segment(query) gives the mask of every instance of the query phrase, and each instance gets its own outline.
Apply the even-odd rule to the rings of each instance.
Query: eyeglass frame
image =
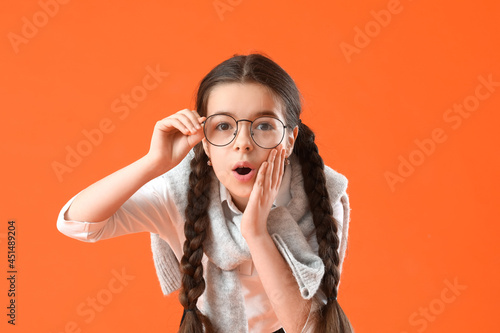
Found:
[[[259,147],[263,149],[273,149],[277,147],[284,140],[286,129],[290,127],[286,125],[278,118],[273,116],[265,115],[257,117],[253,121],[248,119],[243,119],[237,120],[232,116],[228,114],[222,113],[217,113],[208,117],[202,122],[203,126],[203,130],[205,138],[211,145],[218,147],[224,147],[230,144],[234,141],[238,134],[239,129],[239,125],[238,123],[242,121],[246,122],[250,122],[250,136],[253,142]],[[254,138],[254,134],[252,130],[253,123],[259,118],[270,118],[275,119],[281,123],[283,127],[283,131],[282,136],[278,144],[272,147],[268,148],[263,147],[256,142]],[[222,116],[220,115],[229,117],[234,120],[236,124],[236,128],[233,134],[233,138],[226,144],[222,145],[218,145],[211,142],[207,137],[205,124],[211,117],[218,116]]]

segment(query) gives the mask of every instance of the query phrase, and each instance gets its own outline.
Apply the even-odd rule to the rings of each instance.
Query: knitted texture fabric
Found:
[[[163,294],[167,295],[179,288],[181,284],[181,274],[177,262],[177,260],[174,253],[166,241],[160,238],[158,234],[151,233],[151,244],[153,252],[153,257],[156,270],[160,283]]]
[[[203,260],[206,289],[199,303],[201,312],[209,317],[216,331],[224,331],[224,328],[231,327],[231,332],[248,333],[248,326],[245,313],[245,305],[237,269],[239,265],[251,259],[251,254],[239,228],[239,224],[226,220],[221,204],[218,181],[213,181],[210,191],[210,203],[208,209],[210,224],[204,246],[205,254]],[[304,190],[300,164],[294,154],[290,158],[292,171],[290,190],[292,198],[286,206],[277,207],[271,210],[268,220],[268,231],[276,246],[291,269],[304,299],[310,299],[315,295],[320,285],[324,272],[323,260],[311,249],[310,241],[316,242],[315,229],[308,203],[308,197]],[[167,242],[160,238],[157,234],[151,233],[151,244],[155,266],[162,290],[165,296],[181,287],[181,275],[178,262]],[[184,212],[187,205],[187,194],[191,160],[193,156],[192,150],[181,163],[162,176],[167,183],[168,193],[174,198],[174,202],[185,220]],[[345,255],[349,217],[349,201],[346,193],[347,178],[325,165],[325,174],[327,178],[327,186],[332,204],[340,199],[344,208],[344,222],[338,227],[342,228],[342,238],[339,253],[341,259],[340,267]]]

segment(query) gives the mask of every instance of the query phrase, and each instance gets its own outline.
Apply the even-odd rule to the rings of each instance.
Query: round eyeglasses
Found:
[[[204,122],[204,131],[205,137],[210,144],[220,147],[228,145],[236,138],[238,131],[238,122],[250,122],[250,131],[251,137],[257,146],[266,149],[271,149],[277,147],[282,141],[284,137],[286,125],[284,125],[282,121],[277,118],[269,116],[265,116],[259,117],[252,121],[245,119],[236,120],[236,119],[229,115],[223,114],[215,114],[208,117]]]

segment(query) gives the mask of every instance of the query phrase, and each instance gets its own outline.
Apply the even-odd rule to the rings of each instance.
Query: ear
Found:
[[[287,132],[285,139],[287,141],[286,156],[287,157],[291,155],[293,151],[294,145],[298,135],[299,128],[297,125],[290,134],[290,132]]]
[[[209,146],[210,146],[207,140],[205,139],[207,138],[203,138],[202,141],[203,148],[205,152],[205,153],[208,157],[210,160]]]

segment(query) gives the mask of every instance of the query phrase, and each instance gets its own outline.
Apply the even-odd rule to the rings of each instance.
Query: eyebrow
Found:
[[[260,111],[255,114],[254,113],[255,118],[262,116],[269,116],[278,117],[277,113],[273,111],[269,110],[262,110],[264,111]],[[215,114],[219,114],[228,115],[233,117],[236,118],[236,116],[234,113],[227,111],[219,111],[214,113]]]

